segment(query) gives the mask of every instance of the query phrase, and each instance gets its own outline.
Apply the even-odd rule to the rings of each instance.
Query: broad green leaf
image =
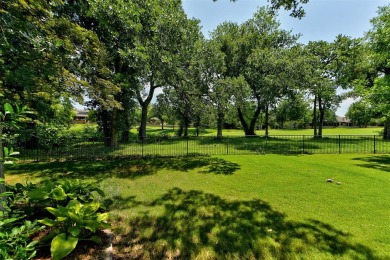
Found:
[[[15,163],[12,161],[6,160],[8,161],[4,161],[5,166],[6,165],[11,165]]]
[[[12,196],[13,194],[13,192],[4,192],[0,194],[1,197]]]
[[[35,189],[28,192],[28,197],[33,200],[43,200],[49,198],[49,194],[51,194],[45,190],[41,188],[37,188],[39,189]]]
[[[13,114],[14,112],[12,105],[9,103],[5,103],[4,106],[4,110],[9,113]]]
[[[8,155],[10,156],[20,155],[20,152],[13,152]]]
[[[81,229],[79,227],[75,226],[76,227],[71,227],[67,230],[73,235],[71,236],[78,237],[81,231]]]
[[[81,211],[82,211],[83,215],[88,216],[92,215],[93,214],[99,209],[100,205],[100,203],[96,201],[93,202],[85,205],[84,206]]]
[[[80,212],[79,211],[82,207],[83,205],[78,201],[76,200],[72,200],[68,203],[67,208],[72,210],[76,212]]]
[[[54,199],[59,201],[64,200],[68,197],[67,196],[65,192],[62,187],[59,186],[59,187],[54,188],[52,192],[52,196]]]
[[[31,242],[25,247],[29,248],[27,247],[32,247],[36,245],[36,244],[40,241],[36,240]]]
[[[38,220],[38,222],[47,226],[54,226],[56,222],[53,220],[48,218],[44,218],[46,219]]]
[[[98,214],[97,219],[98,222],[104,221],[108,220],[109,216],[109,215],[107,212],[105,213]]]
[[[98,227],[99,225],[97,221],[89,220],[84,222],[84,227],[94,233]]]
[[[6,147],[3,148],[4,156],[7,157],[9,156],[9,149]]]
[[[59,210],[52,207],[46,207],[46,210],[50,212],[52,214],[57,217],[61,216],[60,212]]]
[[[61,215],[64,216],[68,215],[69,210],[67,210],[69,209],[60,205],[57,206],[57,207]]]
[[[65,233],[61,233],[54,238],[51,243],[51,254],[53,258],[53,260],[58,260],[63,258],[66,256],[76,248],[79,239],[71,236],[66,236],[66,234]]]
[[[55,220],[58,222],[64,222],[69,218],[67,217],[59,217]]]
[[[69,211],[68,214],[71,219],[76,222],[77,222],[77,223],[82,221],[82,220],[79,215],[78,215],[75,213],[71,211]]]

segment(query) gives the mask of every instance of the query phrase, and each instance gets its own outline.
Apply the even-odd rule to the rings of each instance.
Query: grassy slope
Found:
[[[236,156],[110,161],[26,164],[13,166],[6,179],[13,182],[21,179],[27,171],[30,178],[48,178],[68,176],[92,179],[100,183],[108,195],[107,203],[116,222],[117,230],[122,236],[116,241],[117,249],[126,258],[130,257],[159,258],[179,255],[185,258],[247,258],[288,259],[292,258],[319,259],[343,258],[348,259],[390,258],[390,196],[388,192],[390,185],[390,156],[338,155],[312,155],[292,156],[265,155],[261,156]],[[327,183],[326,178],[333,178],[343,184]]]

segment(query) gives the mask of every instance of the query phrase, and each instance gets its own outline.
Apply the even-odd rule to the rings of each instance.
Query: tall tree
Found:
[[[153,98],[155,90],[162,87],[173,86],[182,81],[183,77],[186,73],[185,68],[188,67],[186,59],[189,52],[200,33],[197,21],[188,19],[182,7],[180,0],[168,1],[147,0],[142,2],[143,11],[140,16],[142,28],[136,42],[135,47],[131,52],[131,56],[134,60],[134,67],[136,71],[136,77],[139,82],[136,96],[142,110],[139,136],[141,139],[146,137],[146,124],[148,107]]]
[[[237,92],[240,85],[235,83],[231,78],[225,76],[226,68],[224,62],[224,53],[219,49],[218,42],[214,40],[201,40],[196,46],[196,53],[193,59],[192,69],[195,74],[194,78],[200,91],[200,95],[203,95],[204,104],[208,105],[214,113],[211,113],[215,116],[217,129],[217,137],[222,139],[222,134],[225,116],[226,111],[233,105],[234,100],[234,96]]]
[[[251,89],[251,94],[237,109],[238,116],[240,120],[246,136],[255,135],[255,129],[257,120],[262,110],[268,115],[269,105],[273,102],[272,98],[277,96],[289,85],[287,80],[286,74],[292,75],[291,65],[286,64],[294,59],[288,59],[288,48],[292,46],[296,41],[297,37],[286,31],[279,28],[280,24],[268,8],[260,8],[254,15],[254,17],[241,25],[230,23],[225,23],[217,27],[212,36],[215,40],[219,42],[220,49],[225,55],[226,77],[234,77],[243,76]],[[245,102],[253,109],[251,113],[245,112],[249,107],[245,108]],[[254,102],[255,106],[251,106]]]
[[[169,99],[166,93],[162,93],[158,95],[157,94],[156,101],[152,107],[152,115],[156,117],[160,120],[161,124],[161,129],[164,130],[164,126],[165,122],[171,123],[174,122],[175,118],[174,117],[174,113],[172,105],[169,101]]]
[[[370,104],[364,101],[364,100],[360,100],[358,101],[353,103],[348,109],[346,116],[347,117],[352,121],[353,125],[355,125],[361,127],[367,127],[367,126],[374,117],[374,112]]]
[[[345,89],[349,88],[353,86],[353,82],[359,78],[355,70],[358,56],[358,47],[359,42],[344,36],[338,35],[334,42],[318,41],[314,42],[312,41],[307,44],[306,49],[308,57],[308,63],[313,67],[309,73],[310,77],[305,83],[310,94],[314,97],[313,112],[313,121],[314,135],[321,137],[322,133],[325,116],[327,110],[333,110],[338,106],[342,99],[337,93],[337,89],[341,87]],[[318,120],[317,117],[317,108],[318,110]],[[318,133],[317,130],[317,123],[318,125]]]
[[[377,17],[376,17],[371,20],[372,28],[367,34],[368,42],[372,57],[371,55],[366,58],[370,61],[375,73],[375,77],[373,87],[368,90],[368,96],[374,108],[383,115],[385,119],[384,138],[386,139],[390,139],[390,89],[390,4],[379,8]]]

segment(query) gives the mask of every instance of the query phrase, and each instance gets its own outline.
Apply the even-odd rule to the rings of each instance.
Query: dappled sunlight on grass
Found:
[[[267,155],[224,156],[164,157],[160,158],[151,156],[103,160],[16,164],[9,168],[6,173],[7,180],[15,179],[36,181],[46,179],[80,179],[98,183],[107,195],[101,201],[110,212],[111,218],[114,222],[116,259],[155,259],[168,258],[189,259],[373,259],[387,259],[390,254],[390,243],[388,219],[390,208],[388,190],[390,183],[389,167],[390,155],[301,155],[275,155]],[[325,182],[329,178],[335,178],[333,183]]]
[[[386,172],[390,172],[390,155],[382,155],[380,156],[367,156],[354,158],[354,160],[363,162],[359,164],[357,164],[358,166],[368,168],[375,169]]]
[[[156,216],[146,210],[128,221],[129,233],[116,237],[115,248],[118,259],[140,258],[147,259],[162,259],[168,256],[175,256],[183,259],[202,258],[208,254],[211,258],[227,259],[232,258],[240,259],[244,258],[263,259],[286,259],[306,256],[335,257],[354,257],[362,259],[375,259],[374,253],[367,247],[350,241],[350,235],[338,230],[331,225],[317,220],[293,221],[288,220],[286,215],[273,209],[269,204],[259,199],[242,201],[238,200],[230,201],[215,195],[194,190],[186,191],[179,188],[173,188],[152,202],[148,203],[146,207],[163,207],[163,214]]]
[[[22,179],[21,173],[25,178],[27,173],[35,178],[49,179],[64,178],[70,178],[87,179],[93,177],[96,181],[110,177],[134,179],[144,176],[152,175],[163,169],[182,171],[192,170],[196,168],[202,168],[202,173],[231,175],[239,169],[239,165],[217,157],[201,156],[195,156],[193,157],[172,157],[152,158],[144,159],[136,157],[132,158],[109,160],[83,161],[49,162],[51,163],[28,163],[16,165],[9,169],[9,178],[13,181]]]

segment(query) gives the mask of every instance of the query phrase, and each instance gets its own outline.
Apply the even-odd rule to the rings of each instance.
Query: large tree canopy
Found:
[[[69,104],[65,101],[71,98],[81,101],[85,94],[107,104],[113,101],[112,95],[116,90],[115,86],[111,83],[105,63],[107,58],[104,46],[100,42],[96,34],[74,22],[72,17],[67,16],[62,13],[63,6],[61,1],[54,0],[50,1],[37,0],[30,1],[2,0],[0,8],[1,33],[0,52],[0,84],[5,100],[28,105],[30,109],[36,111],[37,118],[44,122],[52,123],[60,104]]]

